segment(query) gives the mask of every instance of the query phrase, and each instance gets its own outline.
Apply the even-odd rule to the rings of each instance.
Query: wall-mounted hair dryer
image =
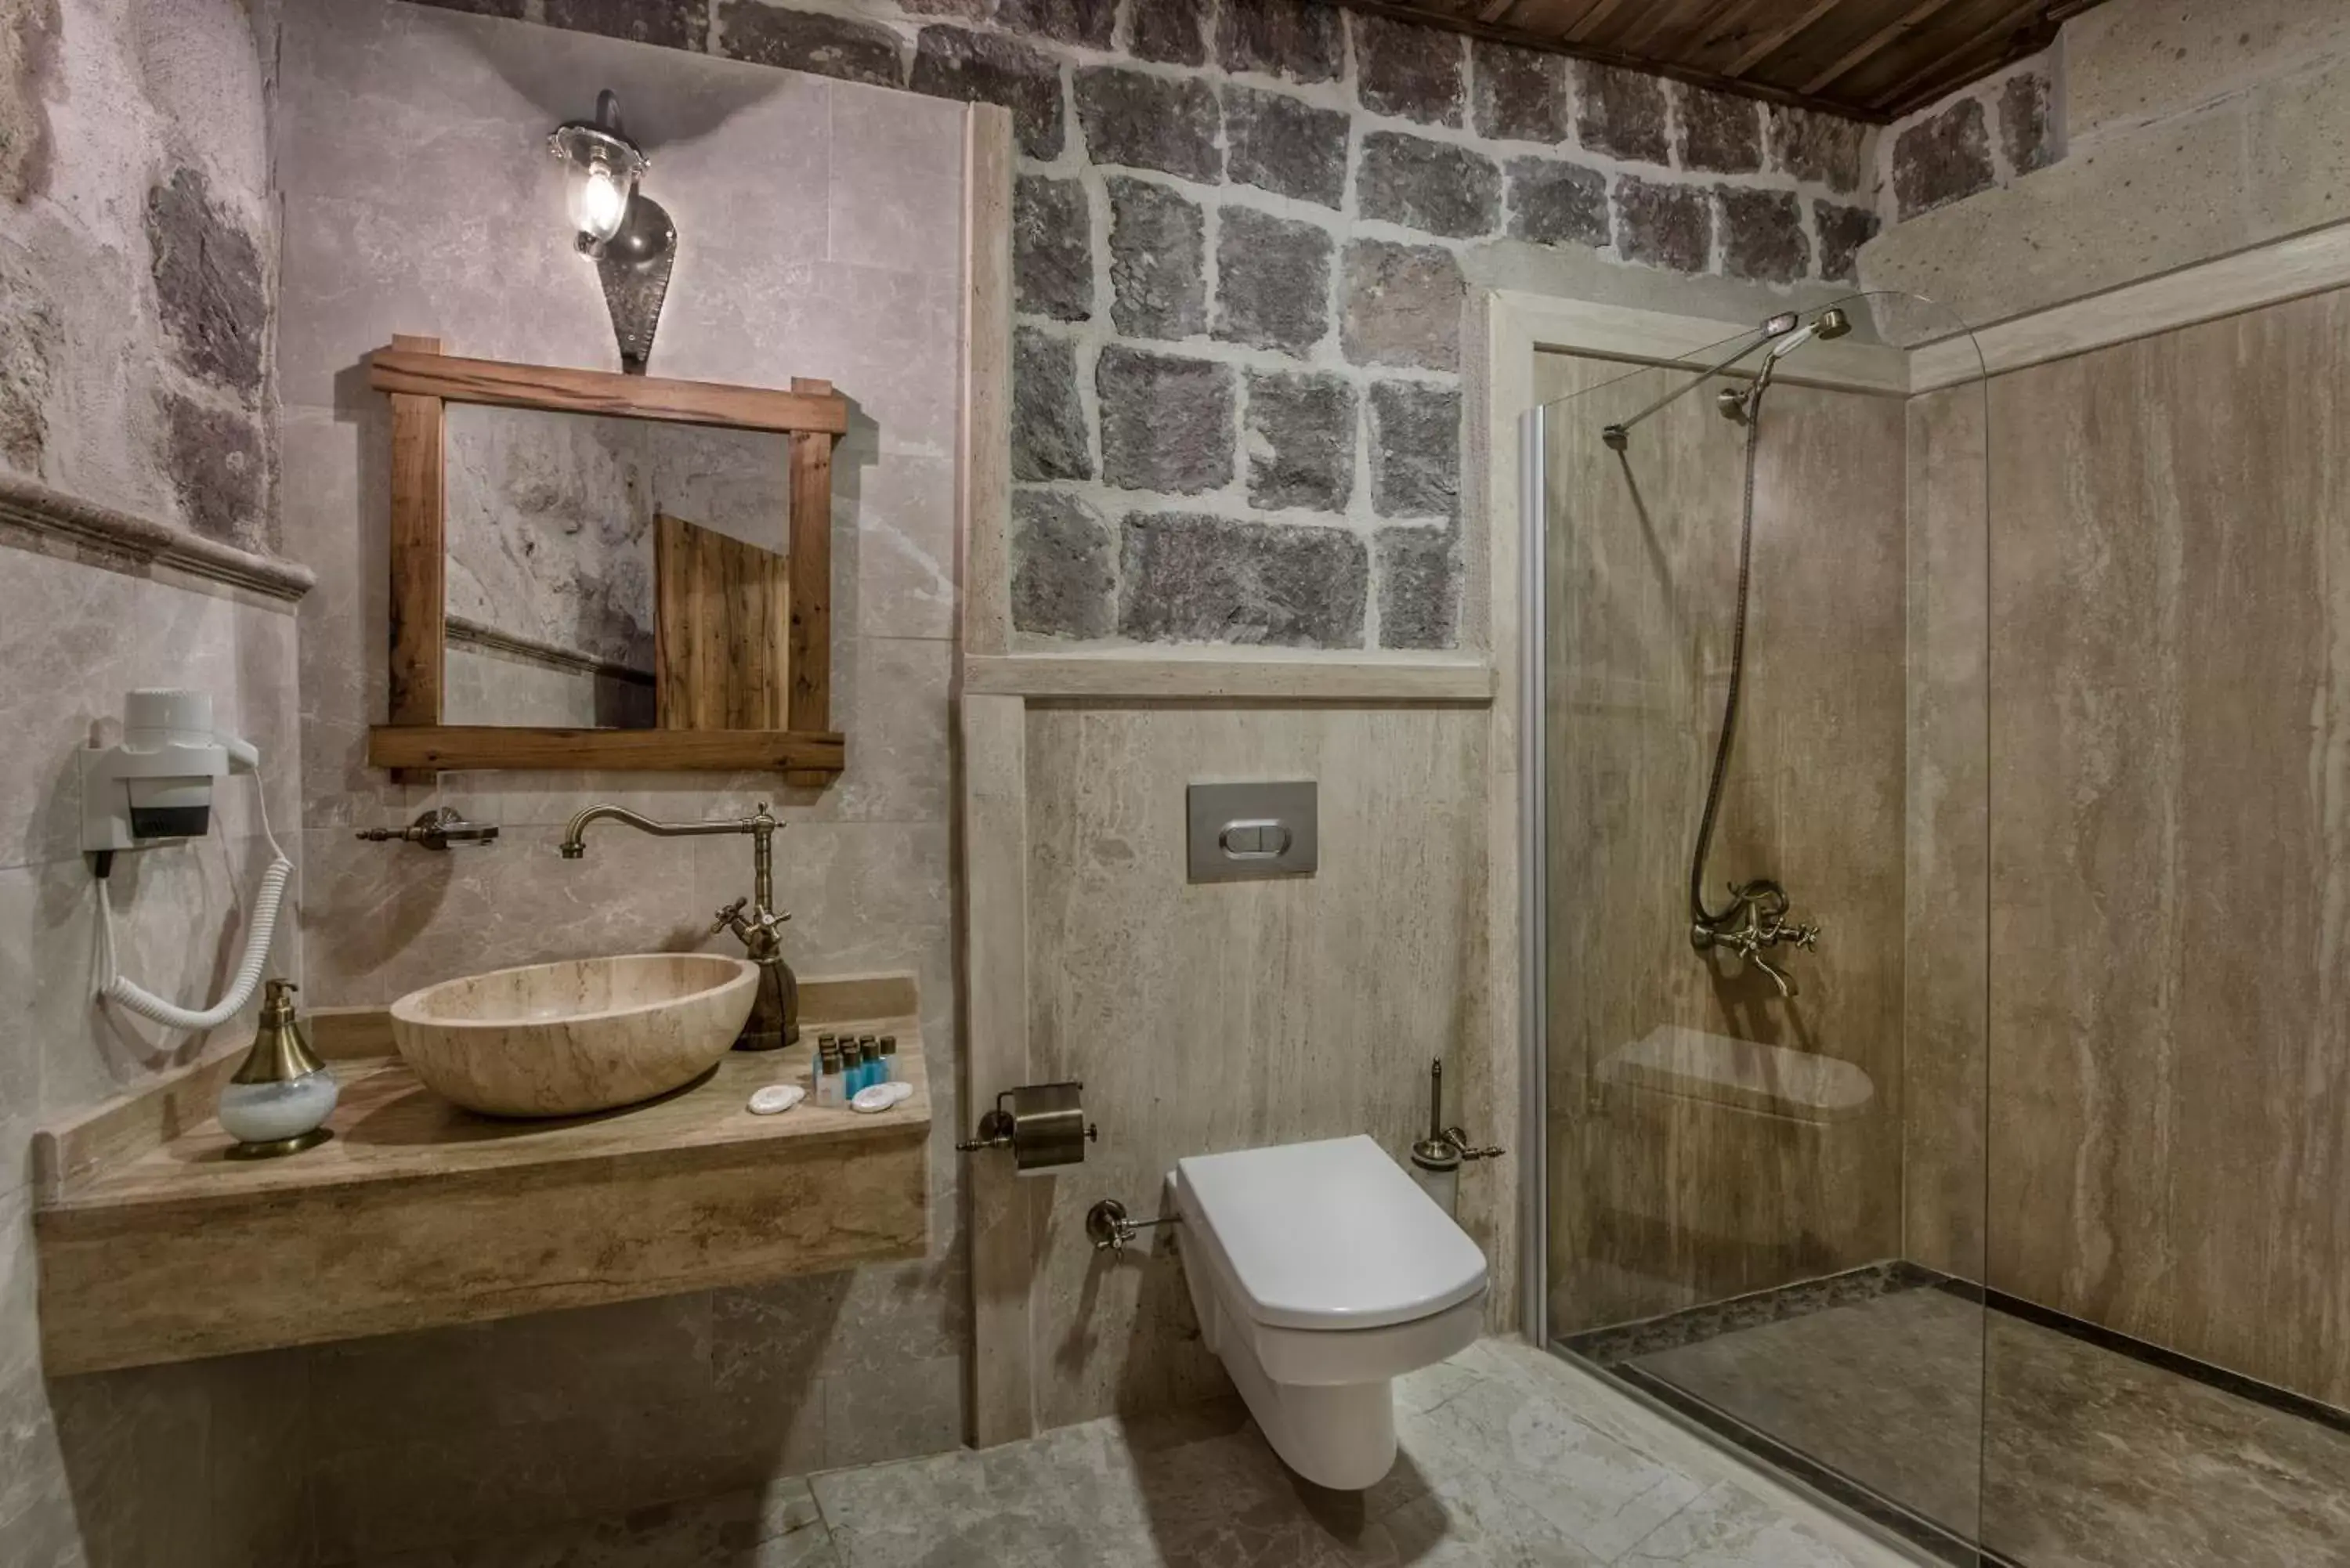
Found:
[[[212,696],[195,691],[146,690],[130,691],[125,699],[123,739],[116,747],[86,747],[81,753],[83,850],[100,857],[97,874],[106,877],[111,854],[203,836],[209,831],[214,782],[230,774],[257,773],[259,752],[246,741],[213,732]]]
[[[183,1009],[148,992],[118,973],[109,879],[115,853],[182,843],[209,832],[215,781],[234,774],[254,774],[258,794],[258,750],[241,739],[213,732],[211,695],[193,691],[142,690],[126,695],[123,741],[114,747],[85,747],[80,757],[84,850],[92,856],[102,923],[100,996],[157,1022],[181,1030],[208,1029],[226,1021],[244,1006],[259,981],[284,892],[293,868],[269,829],[265,799],[258,818],[273,856],[256,900],[245,953],[225,997],[203,1012]]]

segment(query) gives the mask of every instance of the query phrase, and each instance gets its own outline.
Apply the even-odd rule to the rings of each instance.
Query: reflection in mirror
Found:
[[[786,439],[775,433],[480,405],[450,404],[446,418],[446,723],[576,728],[783,728],[788,614],[788,472]]]

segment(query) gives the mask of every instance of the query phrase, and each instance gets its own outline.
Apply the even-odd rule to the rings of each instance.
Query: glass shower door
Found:
[[[1896,304],[1908,336],[1936,336],[1916,301],[1846,300],[1849,337],[1808,312],[1791,331],[1758,330],[1665,367],[1546,353],[1538,513],[1540,712],[1530,716],[1542,810],[1538,1046],[1545,1096],[1544,1316],[1551,1345],[1940,1556],[1970,1563],[1979,1532],[1982,1376],[1984,855],[1984,456],[1981,375],[1912,396],[1905,357],[1869,341]]]

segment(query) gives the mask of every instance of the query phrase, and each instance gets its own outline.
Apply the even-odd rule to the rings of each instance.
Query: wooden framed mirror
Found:
[[[369,357],[369,385],[390,399],[390,656],[389,722],[369,731],[369,762],[406,774],[453,769],[778,770],[796,783],[823,784],[845,765],[845,740],[829,722],[832,443],[847,431],[847,404],[827,381],[795,379],[788,391],[451,357],[435,338],[401,336]]]

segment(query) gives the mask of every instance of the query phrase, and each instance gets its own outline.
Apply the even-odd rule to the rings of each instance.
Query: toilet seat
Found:
[[[1236,1305],[1256,1323],[1271,1327],[1319,1331],[1375,1329],[1430,1317],[1482,1293],[1487,1284],[1486,1260],[1476,1245],[1370,1137],[1356,1137],[1185,1158],[1177,1167],[1178,1199]]]

